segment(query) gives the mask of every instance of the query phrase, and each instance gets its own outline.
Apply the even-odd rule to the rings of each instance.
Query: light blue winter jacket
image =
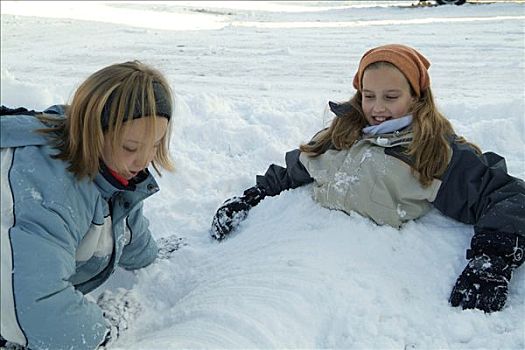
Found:
[[[49,139],[33,130],[44,127],[36,117],[26,115],[0,117],[1,173],[1,333],[2,338],[34,349],[95,349],[103,340],[108,326],[99,307],[83,296],[102,284],[114,271],[118,265],[126,269],[139,269],[153,262],[157,254],[157,246],[148,229],[148,220],[143,216],[142,201],[159,190],[151,173],[132,190],[121,188],[99,173],[93,181],[86,179],[79,181],[66,169],[67,162],[50,157],[58,152],[49,145]],[[63,111],[59,105],[47,110],[62,115]]]

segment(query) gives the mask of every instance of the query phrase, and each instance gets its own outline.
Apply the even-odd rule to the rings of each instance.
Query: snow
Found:
[[[515,270],[505,310],[492,314],[449,307],[448,299],[452,286],[466,264],[465,255],[473,230],[434,211],[399,230],[378,226],[356,214],[349,215],[321,207],[311,199],[311,186],[284,192],[279,196],[265,199],[252,210],[236,232],[220,244],[211,239],[208,232],[213,214],[222,202],[254,184],[256,174],[263,174],[271,163],[284,164],[284,153],[306,141],[333,118],[326,108],[327,100],[344,101],[353,94],[352,81],[360,57],[368,48],[397,41],[416,47],[432,61],[430,72],[435,100],[459,133],[486,149],[505,155],[510,174],[525,179],[525,4],[513,2],[410,9],[411,1],[243,2],[62,2],[58,3],[1,1],[1,103],[38,109],[68,101],[77,85],[91,73],[112,63],[138,59],[164,71],[176,92],[176,110],[171,147],[177,170],[158,179],[162,190],[144,204],[154,237],[160,238],[175,234],[186,241],[170,260],[163,260],[135,273],[119,271],[93,295],[107,289],[130,288],[145,308],[128,333],[114,344],[114,349],[246,348],[427,349],[525,349],[525,268]]]

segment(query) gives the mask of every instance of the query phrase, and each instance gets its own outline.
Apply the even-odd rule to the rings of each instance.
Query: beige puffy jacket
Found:
[[[434,180],[431,185],[425,188],[421,185],[412,170],[405,162],[386,154],[384,148],[406,145],[412,140],[411,130],[408,131],[365,137],[356,142],[349,150],[329,150],[318,157],[310,157],[303,153],[300,156],[300,161],[314,180],[313,197],[324,207],[341,210],[348,213],[354,211],[373,220],[379,225],[387,224],[398,228],[406,221],[418,218],[428,212],[442,181]]]

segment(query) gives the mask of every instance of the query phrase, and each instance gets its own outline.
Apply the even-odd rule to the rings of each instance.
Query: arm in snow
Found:
[[[312,182],[313,180],[306,169],[300,161],[299,157],[301,152],[297,149],[286,153],[285,159],[286,163],[286,168],[273,164],[271,165],[263,176],[259,175],[256,179],[257,186],[263,187],[267,195],[272,196],[278,195],[280,193],[285,190],[299,187]]]
[[[464,223],[473,224],[475,233],[471,241],[471,248],[466,252],[469,262],[457,279],[449,299],[452,306],[460,306],[464,309],[476,308],[487,312],[500,311],[507,301],[508,288],[513,269],[521,265],[524,259],[523,254],[525,247],[525,185],[523,181],[509,175],[506,170],[504,159],[493,153],[486,153],[479,156],[466,144],[452,144],[453,154],[451,161],[442,179],[443,181],[434,204],[443,213]]]
[[[442,178],[443,182],[433,204],[438,209],[446,215],[464,223],[473,224],[475,233],[471,243],[471,249],[468,253],[468,258],[482,254],[502,256],[512,265],[518,266],[523,263],[523,251],[525,247],[525,184],[523,180],[511,176],[507,173],[504,159],[495,153],[486,153],[480,156],[476,154],[469,145],[453,143],[453,155],[449,165]]]
[[[243,196],[239,197],[234,197],[227,200],[219,207],[213,219],[210,232],[212,237],[218,240],[221,240],[238,226],[247,216],[250,209],[256,205],[267,196],[275,196],[285,190],[298,187],[304,185],[313,181],[306,169],[299,161],[300,150],[294,150],[286,153],[286,168],[273,164],[268,169],[264,176],[257,176],[256,181],[256,186],[250,188],[244,191]]]
[[[132,211],[126,219],[126,228],[130,233],[130,242],[124,247],[122,255],[119,261],[119,265],[124,268],[130,270],[142,268],[149,265],[156,259],[158,251],[157,245],[150,232],[148,219],[143,216],[143,205],[141,204],[136,209]]]
[[[76,265],[75,260],[76,248],[80,239],[71,227],[75,227],[71,212],[56,202],[45,203],[37,199],[23,198],[23,204],[15,202],[13,225],[7,228],[2,223],[2,308],[1,312],[2,326],[2,337],[32,349],[95,349],[103,340],[108,330],[108,326],[99,307],[85,298],[72,284],[68,279],[75,273]],[[12,267],[5,259],[6,254],[11,256]],[[12,268],[12,274],[4,274],[8,268]],[[9,213],[3,210],[2,219]],[[13,278],[6,285],[6,277]]]

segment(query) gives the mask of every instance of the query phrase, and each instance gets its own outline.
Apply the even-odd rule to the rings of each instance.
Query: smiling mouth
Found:
[[[391,119],[391,117],[379,116],[372,116],[372,118],[375,122],[380,123],[381,123],[390,119]]]

